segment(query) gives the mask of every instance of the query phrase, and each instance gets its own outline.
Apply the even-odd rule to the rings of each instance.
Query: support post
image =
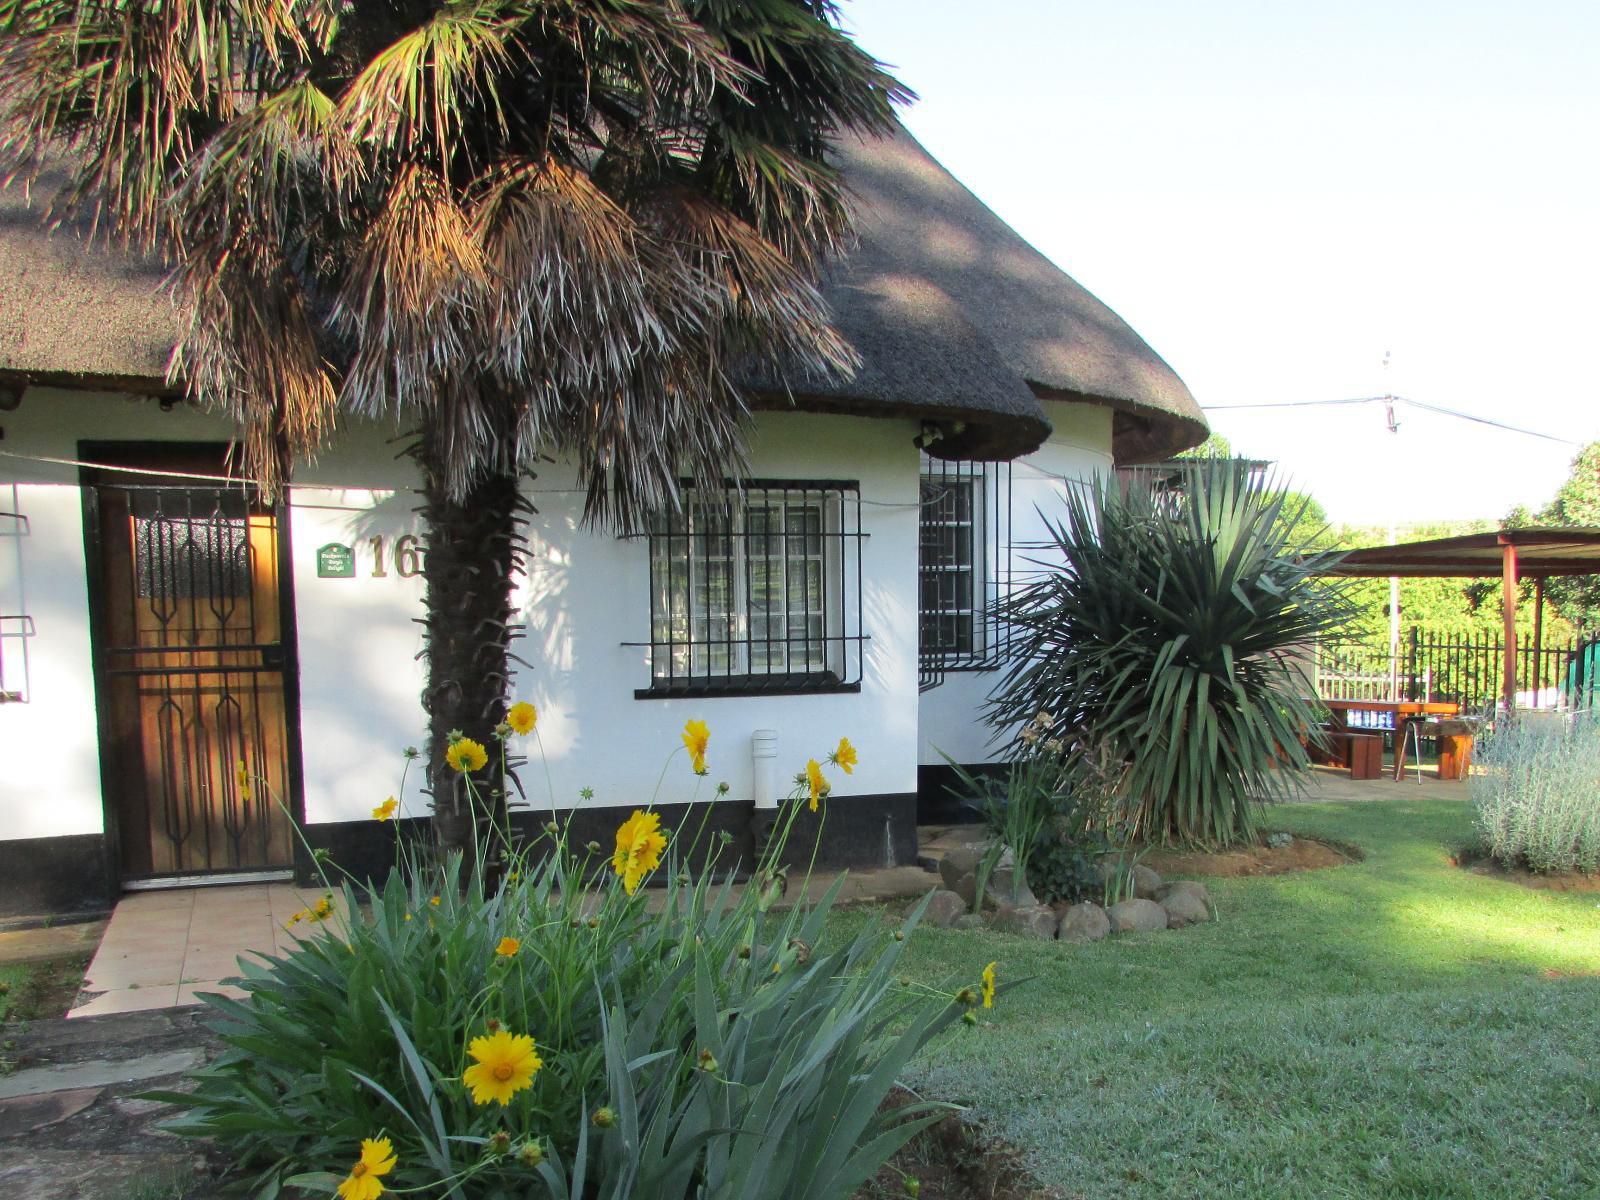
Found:
[[[1502,542],[1502,600],[1504,621],[1503,680],[1503,702],[1506,713],[1510,715],[1515,708],[1517,673],[1516,609],[1517,605],[1517,558],[1515,545],[1507,540]]]

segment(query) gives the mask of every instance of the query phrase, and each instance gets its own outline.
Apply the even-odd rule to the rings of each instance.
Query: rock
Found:
[[[1181,928],[1191,924],[1205,922],[1211,920],[1211,911],[1209,905],[1191,890],[1172,890],[1160,901],[1160,905],[1167,915],[1168,928]]]
[[[972,913],[966,913],[952,921],[952,928],[964,930],[973,930],[984,929],[986,925],[984,918],[978,914]]]
[[[959,917],[967,913],[967,903],[954,891],[941,889],[934,892],[929,901],[923,918],[926,923],[935,927],[947,928]]]
[[[1017,908],[1039,907],[1039,902],[1025,881],[1020,876],[1016,868],[1011,866],[996,867],[990,876],[985,891],[984,908],[995,908],[1006,906]]]
[[[1155,897],[1158,902],[1162,902],[1170,896],[1179,893],[1186,893],[1192,895],[1203,904],[1210,905],[1209,892],[1204,884],[1194,880],[1183,880],[1164,884]]]
[[[954,883],[947,885],[949,889],[960,897],[965,905],[970,908],[975,904],[977,888],[976,873],[969,871],[956,879]]]
[[[1058,940],[1082,943],[1100,940],[1108,935],[1111,929],[1110,922],[1105,910],[1097,904],[1086,902],[1067,907],[1060,917],[1057,930]]]
[[[1167,928],[1167,914],[1160,904],[1148,899],[1136,898],[1118,903],[1107,910],[1111,933],[1161,930]]]
[[[1154,900],[1163,883],[1159,874],[1152,869],[1143,865],[1135,865],[1133,871],[1134,897],[1139,899]]]
[[[939,862],[939,873],[946,889],[959,891],[955,884],[965,875],[974,874],[981,857],[981,849],[970,846],[954,846],[947,850]]]
[[[995,930],[1051,941],[1056,936],[1057,918],[1052,910],[1043,906],[1018,906],[1004,905],[998,908],[991,919],[991,925]]]

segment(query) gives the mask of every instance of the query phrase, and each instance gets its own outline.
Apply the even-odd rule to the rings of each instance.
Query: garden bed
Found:
[[[1263,843],[1216,852],[1153,849],[1140,860],[1163,876],[1251,877],[1285,874],[1347,865],[1360,860],[1362,856],[1356,848],[1305,837],[1293,837],[1286,845],[1273,847]]]

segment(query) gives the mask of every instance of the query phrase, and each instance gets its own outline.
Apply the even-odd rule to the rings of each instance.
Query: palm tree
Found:
[[[46,166],[66,171],[53,203],[60,214],[92,214],[107,234],[169,259],[185,321],[172,369],[194,397],[238,422],[244,471],[270,492],[282,487],[293,461],[322,445],[340,412],[413,419],[426,522],[426,696],[436,831],[445,846],[464,845],[468,826],[442,760],[451,731],[483,737],[505,710],[523,476],[547,453],[575,459],[590,524],[624,529],[677,502],[680,478],[719,482],[741,455],[747,404],[735,372],[850,372],[855,362],[814,287],[819,267],[848,237],[847,205],[826,151],[837,132],[883,133],[905,89],[839,30],[833,0],[388,0],[357,5],[330,0],[0,0],[0,155],[7,169],[37,182]]]

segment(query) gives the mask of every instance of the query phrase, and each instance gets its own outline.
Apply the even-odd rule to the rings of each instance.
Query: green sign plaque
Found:
[[[317,578],[352,578],[355,573],[354,553],[351,547],[343,544],[330,543],[320,547],[316,552],[317,562]]]

